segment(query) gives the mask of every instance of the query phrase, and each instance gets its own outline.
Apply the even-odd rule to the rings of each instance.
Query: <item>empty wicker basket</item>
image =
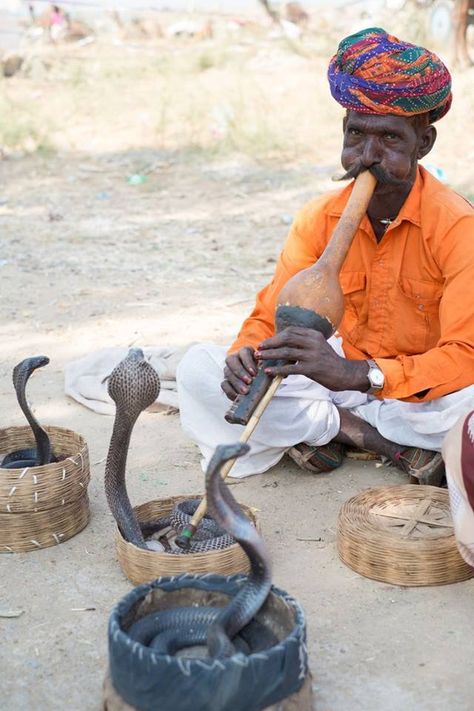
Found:
[[[459,554],[455,540],[447,490],[431,486],[405,485],[370,489],[348,500],[341,508],[338,521],[337,546],[341,560],[358,573],[372,579],[403,586],[421,586],[447,584],[466,580],[474,576],[474,570],[468,566]]]
[[[50,437],[53,451],[60,461],[42,466],[19,469],[0,468],[0,552],[22,552],[50,546],[66,541],[84,528],[89,521],[89,503],[87,494],[90,472],[87,443],[79,434],[67,429],[51,426],[45,428]],[[0,454],[35,446],[35,441],[30,428],[26,426],[0,429]]]
[[[228,575],[241,572],[246,573],[249,569],[248,559],[240,545],[236,543],[224,549],[200,553],[177,554],[144,550],[125,540],[116,528],[116,546],[119,562],[124,573],[132,583],[139,584],[153,580],[161,576],[170,576],[185,573],[205,573],[210,572]],[[182,495],[148,502],[133,508],[141,522],[168,516],[175,504],[187,498],[198,499],[202,496],[192,495]],[[245,513],[258,529],[258,524],[254,510],[241,504]]]

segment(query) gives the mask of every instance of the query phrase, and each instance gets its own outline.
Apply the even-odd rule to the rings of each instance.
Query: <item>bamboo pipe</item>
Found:
[[[343,317],[344,309],[344,298],[339,282],[339,273],[355,234],[366,211],[375,188],[376,180],[371,173],[365,171],[356,178],[351,194],[335,229],[322,255],[314,265],[295,274],[284,286],[279,294],[275,317],[276,330],[279,331],[290,325],[299,325],[321,331],[327,339],[334,333]],[[245,428],[240,437],[240,442],[247,442],[259,422],[260,418],[281,382],[282,376],[271,377],[264,373],[263,367],[267,367],[271,361],[267,361],[259,369],[251,384],[247,394],[236,398],[225,418],[228,422],[244,424]],[[191,539],[208,508],[205,496],[192,517],[191,521],[176,539],[177,546],[189,550]],[[221,470],[222,479],[227,477],[236,459],[227,462]]]

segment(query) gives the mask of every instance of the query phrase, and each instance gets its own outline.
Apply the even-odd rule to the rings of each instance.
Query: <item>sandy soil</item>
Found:
[[[91,711],[100,707],[101,684],[107,667],[106,626],[110,608],[131,587],[118,566],[112,540],[114,526],[103,493],[104,462],[113,419],[92,413],[63,395],[63,367],[68,361],[108,345],[184,345],[199,340],[229,343],[251,305],[255,290],[268,280],[293,214],[310,197],[333,186],[329,178],[338,166],[338,129],[328,121],[317,161],[309,154],[304,160],[260,163],[239,154],[207,160],[166,153],[153,146],[91,152],[72,150],[46,155],[17,156],[1,162],[0,218],[2,227],[1,302],[0,426],[24,424],[11,387],[11,369],[22,357],[45,352],[52,363],[32,378],[28,395],[41,422],[72,428],[86,436],[92,457],[91,522],[83,532],[64,545],[26,554],[1,556],[0,608],[24,610],[18,619],[0,619],[2,670],[0,685],[4,711],[69,709]],[[467,711],[472,708],[474,685],[469,663],[474,651],[472,636],[466,631],[472,616],[472,582],[436,588],[404,589],[360,577],[339,562],[334,541],[339,507],[347,498],[369,486],[404,483],[404,475],[373,463],[349,462],[332,475],[314,476],[302,473],[286,458],[268,473],[240,481],[233,491],[241,501],[259,508],[262,530],[273,556],[275,582],[299,598],[307,613],[309,650],[317,711]],[[203,483],[197,450],[181,433],[178,415],[144,414],[137,424],[130,452],[128,482],[134,504],[172,494],[201,492]],[[459,142],[444,146],[436,156],[458,190],[468,186],[472,169],[459,150]],[[139,162],[154,166],[145,185],[131,186],[125,179]],[[459,111],[449,125],[455,138],[467,124],[468,112]],[[469,87],[469,78],[464,75],[457,82]],[[472,143],[462,153],[473,155]],[[93,611],[72,611],[91,606]],[[450,131],[441,129],[444,140]]]

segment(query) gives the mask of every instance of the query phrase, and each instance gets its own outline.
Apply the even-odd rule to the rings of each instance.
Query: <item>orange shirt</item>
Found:
[[[345,314],[339,329],[346,357],[350,359],[374,358],[385,375],[385,386],[378,396],[418,402],[433,399],[474,384],[474,209],[467,201],[439,182],[420,166],[414,185],[398,216],[378,244],[368,217],[364,216],[342,268],[340,278],[345,300]],[[352,184],[342,190],[324,195],[309,202],[297,216],[279,258],[273,280],[258,294],[254,310],[246,320],[229,352],[233,352],[244,346],[256,346],[274,333],[274,312],[277,295],[286,281],[297,272],[313,264],[321,255],[335,227],[352,189]]]

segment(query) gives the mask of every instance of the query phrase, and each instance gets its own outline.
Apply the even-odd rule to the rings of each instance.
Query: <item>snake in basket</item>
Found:
[[[139,522],[136,514],[131,505],[126,486],[126,463],[132,430],[141,412],[153,403],[159,395],[160,383],[157,373],[144,357],[142,349],[130,349],[128,355],[113,369],[108,382],[108,393],[116,405],[116,414],[105,469],[105,488],[108,504],[122,535],[126,540],[143,549],[163,549],[156,541],[145,540],[145,537],[171,526],[178,535],[189,522],[200,501],[190,499],[177,503],[169,516],[153,521]],[[236,541],[210,515],[206,515],[200,525],[188,552],[176,547],[172,552],[177,554],[196,553],[222,549],[231,545]]]
[[[212,658],[223,658],[231,656],[237,651],[248,655],[277,644],[277,637],[266,625],[254,618],[266,600],[271,587],[271,574],[269,556],[264,542],[239,506],[221,476],[221,467],[228,460],[240,457],[249,450],[249,445],[240,443],[217,446],[206,473],[206,490],[208,505],[215,520],[240,543],[250,560],[251,572],[243,581],[238,591],[224,607],[199,606],[179,607],[153,612],[133,623],[126,632],[131,640],[149,647],[156,653],[174,655],[181,651],[186,656],[188,647],[207,646],[208,655]]]
[[[45,366],[50,362],[47,356],[35,356],[24,359],[13,368],[13,383],[19,404],[32,430],[36,444],[36,448],[21,449],[8,453],[1,462],[1,468],[13,469],[40,466],[58,461],[52,453],[50,440],[47,433],[38,422],[32,413],[26,398],[26,385],[29,378],[36,369]]]

